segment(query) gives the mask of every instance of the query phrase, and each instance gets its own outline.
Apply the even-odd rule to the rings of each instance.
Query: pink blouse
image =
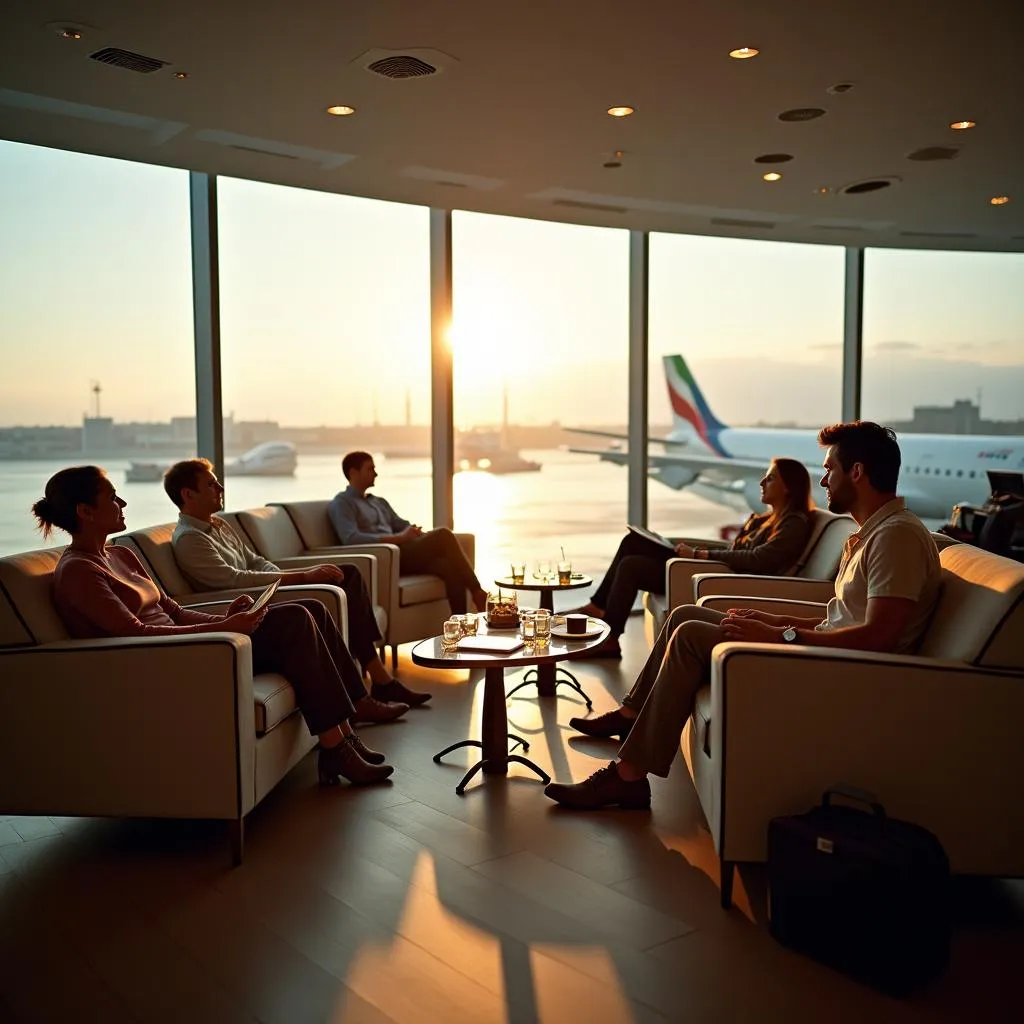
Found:
[[[203,624],[220,620],[221,616],[183,608],[162,592],[148,575],[137,556],[127,547],[107,545],[102,556],[67,548],[60,559],[54,572],[53,593],[55,605],[70,634],[81,639],[118,636],[151,636],[198,632]]]

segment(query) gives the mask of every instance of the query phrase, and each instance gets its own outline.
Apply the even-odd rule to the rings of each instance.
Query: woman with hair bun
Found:
[[[251,637],[253,673],[280,672],[291,684],[308,729],[320,739],[318,769],[321,785],[335,785],[341,776],[356,785],[383,781],[394,772],[383,755],[365,747],[348,722],[354,711],[352,694],[365,692],[361,676],[323,604],[314,600],[283,603],[252,611],[253,599],[246,594],[235,599],[222,616],[182,607],[159,589],[130,548],[106,544],[109,535],[125,529],[124,502],[100,467],[80,466],[61,470],[47,481],[44,496],[31,507],[45,538],[57,526],[72,537],[54,572],[53,597],[59,614],[73,637],[155,636],[213,632],[237,632]]]

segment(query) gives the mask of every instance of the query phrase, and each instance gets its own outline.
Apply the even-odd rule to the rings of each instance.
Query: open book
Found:
[[[525,642],[518,636],[501,636],[480,635],[462,637],[457,644],[458,651],[477,651],[497,654],[511,653],[523,647]]]
[[[249,610],[250,612],[259,610],[267,604],[277,589],[280,584],[280,580],[276,580],[269,584],[266,588],[256,599],[254,603]]]

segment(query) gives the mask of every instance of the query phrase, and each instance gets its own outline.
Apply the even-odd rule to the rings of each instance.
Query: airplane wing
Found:
[[[606,438],[628,442],[628,434],[594,429],[563,427],[568,432]],[[684,439],[672,439],[665,437],[658,437],[648,436],[648,443],[662,444],[668,446],[688,447],[689,442]],[[587,454],[598,454],[588,450]],[[579,449],[568,449],[575,451]]]
[[[753,479],[758,480],[765,474],[766,460],[757,460],[722,457],[710,454],[668,452],[663,454],[648,454],[648,462],[651,467],[660,468],[672,467],[691,471],[695,477],[699,475],[720,483],[740,479],[744,480]],[[591,455],[619,465],[628,465],[630,453],[613,449],[605,450],[568,447],[569,452]]]

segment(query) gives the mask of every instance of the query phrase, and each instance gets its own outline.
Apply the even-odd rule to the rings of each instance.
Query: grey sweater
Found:
[[[281,578],[281,570],[274,564],[253,551],[228,524],[215,515],[209,523],[181,513],[172,537],[175,558],[182,572],[198,590],[212,590],[264,586]]]

